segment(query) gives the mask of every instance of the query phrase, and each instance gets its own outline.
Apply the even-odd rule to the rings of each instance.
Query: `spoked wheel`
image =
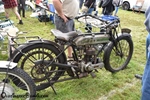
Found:
[[[111,43],[106,50],[104,54],[104,62],[106,70],[109,70],[111,72],[117,72],[124,69],[125,67],[126,69],[126,67],[130,61],[133,53],[133,43],[131,38],[127,36],[121,36],[117,39],[116,40],[116,45],[115,47],[114,43]]]
[[[35,100],[36,94],[36,87],[33,80],[30,77],[30,76],[21,69],[19,68],[9,69],[8,74],[8,78],[5,79],[5,78],[7,71],[7,69],[4,69],[0,68],[0,100],[13,100],[11,99],[16,100]]]
[[[19,53],[13,60],[13,62],[17,62],[20,67],[21,65],[21,69],[22,69],[30,75],[34,81],[36,85],[36,89],[37,91],[42,90],[48,87],[54,83],[50,83],[52,82],[56,82],[59,78],[64,72],[64,70],[63,69],[58,67],[58,66],[49,65],[52,60],[60,53],[58,49],[51,45],[47,44],[37,43],[38,44],[29,45],[23,49],[21,51],[25,54]],[[54,62],[64,63],[64,58],[61,54]]]

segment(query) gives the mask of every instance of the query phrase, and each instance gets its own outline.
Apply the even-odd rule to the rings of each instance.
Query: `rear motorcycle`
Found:
[[[35,100],[36,98],[36,87],[34,82],[30,76],[24,71],[20,68],[17,67],[17,63],[12,62],[11,59],[9,57],[10,61],[0,60],[0,100]],[[0,52],[4,51],[5,45],[4,46],[5,40],[8,40],[8,43],[6,44],[11,44],[10,38],[14,36],[16,32],[12,32],[17,29],[13,26],[14,27],[9,27],[8,29],[4,29],[0,28]],[[9,45],[8,46],[9,50],[11,49]],[[3,58],[1,55],[1,59]],[[6,49],[5,51],[7,51]],[[9,38],[6,38],[7,37]]]
[[[78,31],[74,31],[66,33],[63,33],[58,30],[54,29],[50,30],[55,37],[55,42],[41,39],[29,41],[28,43],[20,45],[17,49],[19,49],[16,51],[14,51],[13,56],[13,62],[15,62],[19,63],[19,66],[31,76],[34,81],[36,85],[36,90],[41,90],[49,87],[50,85],[53,89],[53,84],[57,82],[60,82],[72,79],[80,79],[80,78],[88,76],[90,74],[93,78],[97,75],[94,73],[99,71],[97,70],[105,67],[105,69],[113,73],[125,69],[130,61],[132,57],[133,51],[133,42],[130,34],[131,30],[126,28],[122,29],[121,28],[121,33],[118,33],[117,29],[120,28],[120,22],[119,18],[114,18],[114,20],[108,21],[96,16],[86,14],[76,17],[77,21],[81,18],[87,19],[85,18],[90,17],[101,21],[100,31],[94,33],[91,31],[87,33],[82,33]],[[67,59],[65,51],[69,46],[71,46],[73,50],[73,58],[68,60]],[[18,50],[20,51],[19,53]]]

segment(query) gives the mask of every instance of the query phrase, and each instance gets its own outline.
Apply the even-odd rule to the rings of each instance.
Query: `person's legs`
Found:
[[[18,14],[17,8],[18,7],[16,7],[12,8],[13,11],[18,18],[20,21],[21,19],[19,12]]]
[[[79,0],[79,3],[80,5],[79,6],[81,10],[84,0]]]
[[[5,14],[6,18],[9,18],[10,9],[5,9]]]
[[[115,7],[114,17],[115,16],[117,16],[117,14],[119,7]]]
[[[146,44],[146,58],[148,58],[148,48],[150,44],[150,34],[147,35]]]
[[[54,21],[56,28],[57,29],[64,33],[69,32],[74,30],[74,21],[72,20],[68,20],[68,22],[66,23],[62,20],[64,19],[61,19],[56,13],[55,16]],[[72,57],[72,49],[70,46],[68,49],[68,57]]]
[[[22,8],[18,7],[18,12],[21,17],[21,9]]]
[[[19,23],[17,24],[23,24],[21,17],[18,12],[17,9],[17,7],[12,8],[13,11],[18,18],[19,19]]]
[[[25,6],[22,10],[22,15],[25,19]]]
[[[74,31],[75,29],[74,25],[74,21],[72,20],[68,20],[68,22],[66,24],[68,31]],[[68,50],[68,57],[72,57],[72,47],[69,47]]]
[[[92,13],[94,10],[94,8],[89,8],[87,13],[92,14]]]
[[[147,60],[146,65],[144,71],[143,77],[142,78],[142,93],[141,100],[150,100],[150,34],[148,34],[146,42],[146,52]]]

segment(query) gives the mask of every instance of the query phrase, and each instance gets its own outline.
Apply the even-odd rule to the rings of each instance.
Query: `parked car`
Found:
[[[125,10],[132,10],[133,6],[135,6],[137,0],[123,0],[122,4],[122,8]],[[144,0],[143,7],[142,5],[141,11],[145,12],[148,6],[150,6],[150,0]],[[136,9],[134,10],[139,10],[137,9]]]

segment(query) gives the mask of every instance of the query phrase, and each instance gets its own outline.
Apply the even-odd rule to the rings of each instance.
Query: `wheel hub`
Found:
[[[4,82],[0,82],[0,99],[7,98],[6,100],[12,100],[13,98],[14,93],[14,89],[10,84],[6,83],[5,84],[5,89],[4,86]],[[4,92],[3,90],[4,87]]]
[[[47,61],[39,60],[38,61],[34,63],[36,64],[32,67],[31,74],[34,79],[34,80],[38,81],[38,80],[42,81],[40,80],[45,80],[46,79],[45,74],[46,73],[50,72],[49,71],[49,69],[46,65],[48,64]]]

